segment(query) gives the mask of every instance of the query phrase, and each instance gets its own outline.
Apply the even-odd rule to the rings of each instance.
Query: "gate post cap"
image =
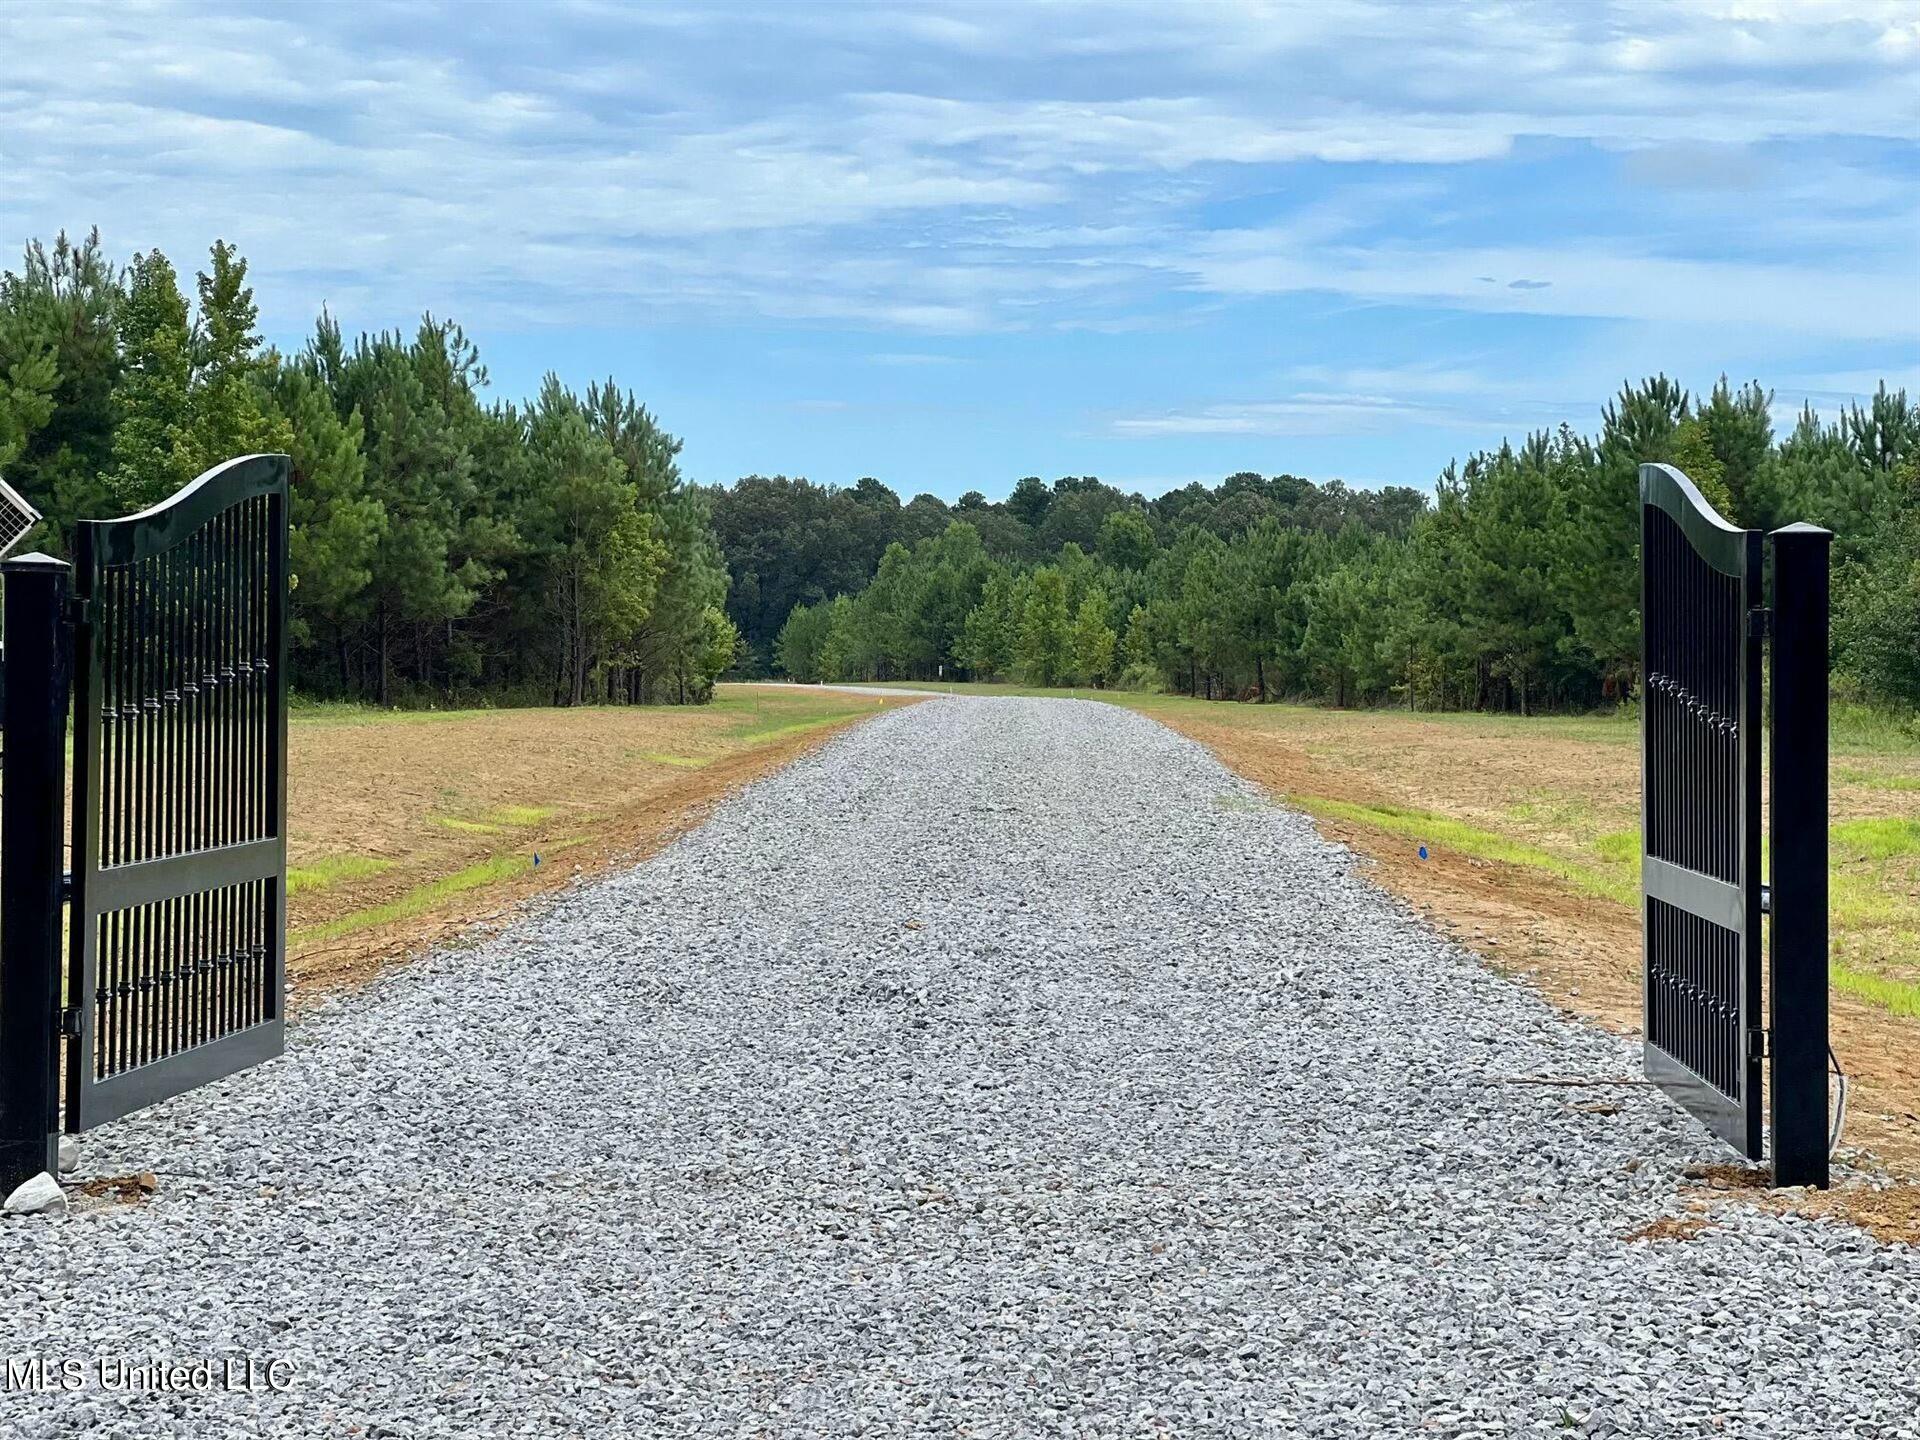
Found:
[[[1799,536],[1818,537],[1830,540],[1834,537],[1834,531],[1806,522],[1796,522],[1770,532],[1769,538],[1776,538],[1784,536]]]
[[[20,570],[30,573],[37,571],[69,570],[71,563],[40,552],[34,552],[7,559],[0,563],[0,568],[7,571]]]

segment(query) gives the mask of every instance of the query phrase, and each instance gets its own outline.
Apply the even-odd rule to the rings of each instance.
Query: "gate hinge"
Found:
[[[1754,607],[1747,612],[1747,635],[1752,638],[1765,638],[1769,632],[1772,612],[1768,607]]]
[[[69,598],[69,620],[76,626],[90,626],[95,619],[98,603],[95,599],[72,594]]]
[[[82,1021],[82,1011],[77,1007],[67,1007],[60,1012],[60,1033],[71,1038],[77,1038],[81,1035]]]
[[[1747,1031],[1748,1059],[1756,1061],[1767,1059],[1768,1050],[1768,1031],[1763,1028],[1751,1028]]]

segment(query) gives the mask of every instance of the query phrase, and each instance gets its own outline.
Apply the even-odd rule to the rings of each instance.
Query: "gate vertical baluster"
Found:
[[[194,848],[190,833],[189,782],[192,747],[191,707],[194,694],[189,645],[189,618],[193,609],[194,573],[190,548],[177,545],[173,552],[178,557],[179,567],[171,645],[176,681],[176,769],[173,791],[176,854],[189,854]],[[185,1048],[182,975],[188,952],[189,899],[183,896],[176,898],[165,1011],[169,1051]]]
[[[243,792],[245,686],[238,645],[238,609],[241,598],[241,528],[244,506],[237,506],[226,513],[223,543],[227,588],[222,610],[227,673],[231,676],[228,739],[227,821],[229,844],[243,839],[239,816]],[[216,1035],[231,1029],[236,887],[229,886],[222,889],[223,926]]]
[[[220,613],[224,598],[221,587],[219,521],[217,516],[202,527],[203,574],[207,600],[197,618],[202,635],[208,691],[204,747],[204,803],[206,819],[205,848],[218,848],[224,841],[221,822],[222,775],[220,762],[223,746],[226,687],[221,673],[223,660],[218,642]],[[198,993],[196,997],[196,1044],[212,1038],[212,1013],[217,952],[214,940],[217,917],[217,890],[209,890],[202,899],[204,933],[196,966]]]
[[[121,674],[127,675],[127,698],[121,707],[121,718],[127,727],[127,772],[121,781],[119,802],[125,823],[119,864],[132,864],[140,852],[140,817],[134,808],[140,764],[140,613],[134,599],[134,571],[129,565],[115,574],[121,597]],[[116,998],[132,969],[132,959],[138,938],[133,910],[116,910],[124,930],[111,972],[102,966],[102,995],[100,999],[100,1075],[112,1075],[121,1065],[121,1046],[126,1043]]]
[[[212,848],[208,754],[211,739],[212,711],[215,695],[215,682],[207,633],[207,616],[216,602],[210,581],[207,535],[203,527],[195,532],[192,543],[196,576],[196,603],[192,627],[192,646],[199,677],[199,691],[196,698],[196,761],[194,778],[195,848]]]
[[[200,672],[197,655],[195,618],[199,609],[199,581],[198,558],[192,535],[179,545],[183,556],[185,580],[181,596],[179,654],[182,677],[182,756],[180,780],[181,852],[188,855],[200,849],[196,800],[197,755],[200,720]],[[175,1047],[185,1049],[193,1045],[191,1022],[195,897],[192,891],[183,896],[180,911],[180,933],[175,956],[176,979],[171,1012]]]
[[[142,788],[148,809],[148,858],[157,860],[166,856],[170,771],[170,739],[166,698],[167,682],[168,564],[163,554],[143,563],[148,576],[150,603],[147,636],[151,716],[153,735],[149,769]],[[147,949],[140,978],[130,997],[130,1014],[138,1040],[135,1064],[145,1064],[156,1058],[157,1028],[152,1001],[166,955],[166,910],[163,900],[142,906],[147,928]]]
[[[272,778],[275,750],[272,737],[278,669],[271,651],[268,601],[276,568],[272,554],[278,498],[264,495],[258,498],[256,509],[256,581],[249,613],[252,618],[256,672],[256,730],[254,783],[257,840],[271,840],[277,832],[272,805]],[[244,1019],[250,1025],[266,1019],[264,1000],[269,960],[267,908],[272,900],[270,884],[263,879],[252,887],[253,933],[250,948],[248,996]]]
[[[118,675],[121,758],[113,774],[102,776],[103,797],[120,817],[114,855],[102,858],[102,866],[128,864],[135,851],[134,775],[139,745],[139,715],[135,668],[136,646],[131,569],[99,567],[98,589],[113,600],[118,621],[113,650],[102,655],[103,665]],[[116,1064],[121,1038],[116,1009],[117,992],[130,962],[133,942],[131,916],[123,910],[109,911],[116,925],[112,951],[96,956],[96,1003],[100,1026],[95,1048],[95,1077],[104,1077]]]
[[[270,626],[269,653],[274,663],[271,718],[272,754],[269,776],[271,788],[270,810],[275,835],[278,864],[272,884],[266,1005],[268,1015],[276,1020],[284,1019],[286,990],[285,971],[288,944],[286,875],[288,840],[287,813],[289,708],[291,673],[289,663],[288,609],[290,604],[290,533],[291,477],[288,485],[273,495],[269,607]]]
[[[111,862],[116,866],[131,863],[136,855],[137,817],[136,806],[141,714],[137,672],[138,642],[135,573],[131,567],[101,568],[100,586],[114,595],[120,615],[115,651],[103,658],[117,670],[122,680],[120,715],[124,757],[113,782],[118,788],[112,800],[121,817],[117,851]],[[100,957],[98,968],[101,991],[98,1001],[102,1030],[96,1052],[96,1074],[103,1076],[117,1069],[125,1038],[118,1007],[118,993],[131,969],[135,939],[132,913],[122,909],[113,911],[117,930],[112,955]]]
[[[209,606],[205,526],[195,529],[187,544],[193,585],[187,624],[188,663],[194,686],[191,734],[191,755],[187,779],[190,847],[198,852],[211,847],[207,776],[204,762],[214,699],[213,677],[205,637],[205,617]],[[201,1042],[202,1034],[199,1018],[203,993],[202,948],[201,940],[205,906],[204,891],[196,887],[188,899],[188,940],[183,953],[182,1044],[189,1048]]]
[[[164,817],[162,852],[170,856],[180,853],[178,830],[180,735],[180,689],[178,635],[182,558],[176,546],[164,554],[166,578],[161,647],[164,661],[167,768],[162,806]],[[171,1052],[174,1040],[169,1011],[173,977],[178,958],[178,918],[177,897],[169,897],[162,908],[161,953],[154,989],[147,995],[148,1022],[156,1034],[152,1053],[163,1056]]]
[[[193,533],[191,547],[194,595],[189,631],[189,647],[196,687],[194,707],[193,756],[189,782],[193,848],[200,851],[211,847],[210,794],[207,761],[215,689],[206,632],[206,617],[214,602],[209,582],[206,532],[203,526]],[[193,893],[190,903],[191,940],[188,949],[188,985],[185,999],[184,1044],[198,1045],[205,1035],[203,1020],[205,934],[207,901],[203,888]]]
[[[172,854],[172,813],[174,798],[174,710],[177,699],[174,689],[173,656],[170,644],[173,620],[174,551],[169,550],[156,558],[155,671],[160,707],[158,718],[160,733],[160,777],[154,801],[156,816],[156,856]],[[140,993],[141,1024],[147,1035],[146,1055],[150,1061],[164,1055],[167,1037],[162,1023],[161,986],[170,962],[172,906],[165,899],[155,905],[155,951],[152,970]]]
[[[139,717],[139,762],[132,798],[136,816],[134,860],[141,863],[151,857],[151,796],[155,781],[154,762],[155,739],[150,704],[152,695],[150,627],[152,607],[150,566],[138,561],[132,568],[136,596],[134,633]],[[128,1069],[141,1063],[143,1043],[131,1002],[147,966],[150,949],[151,916],[144,905],[133,910],[138,941],[132,966],[115,1000],[120,1010],[118,1022],[127,1042],[118,1069]]]
[[[208,621],[214,630],[216,654],[216,681],[219,700],[216,730],[217,740],[214,844],[221,847],[229,841],[227,794],[232,696],[230,657],[225,646],[226,608],[230,601],[227,582],[226,516],[225,512],[213,522],[211,539],[218,600]]]
[[[161,797],[165,781],[165,764],[161,666],[160,626],[162,603],[161,558],[153,557],[140,562],[143,591],[142,621],[143,709],[146,738],[146,762],[140,788],[143,821],[142,860],[153,860],[161,854]],[[147,1063],[152,1057],[153,1039],[143,1003],[159,955],[161,914],[158,905],[145,904],[140,907],[143,938],[139,969],[126,997],[128,1026],[134,1042],[131,1066]]]
[[[253,690],[252,664],[246,646],[246,609],[250,584],[250,539],[253,504],[251,500],[237,507],[236,524],[237,594],[231,608],[241,689],[238,768],[236,776],[236,839],[251,841],[251,742]],[[238,1028],[245,972],[245,902],[248,886],[242,883],[233,887],[234,933],[226,1025],[228,1031]]]
[[[151,856],[162,859],[168,852],[168,816],[171,800],[171,731],[168,701],[169,658],[166,644],[170,625],[170,554],[163,553],[150,559],[154,601],[150,636],[156,740],[154,769],[148,785],[152,818]],[[160,1056],[161,1035],[154,1004],[157,984],[166,964],[168,907],[162,899],[148,906],[151,919],[151,950],[147,972],[133,998],[142,1042],[142,1063],[149,1063]]]
[[[101,667],[101,684],[97,699],[101,714],[101,751],[98,772],[93,778],[91,796],[75,795],[75,805],[93,804],[99,815],[98,840],[102,862],[110,863],[119,843],[120,819],[115,780],[125,746],[125,727],[120,715],[122,683],[118,665],[110,662]],[[119,652],[120,620],[114,586],[105,578],[93,591],[95,645],[99,654],[114,658]],[[117,939],[113,916],[105,916],[94,928],[97,972],[106,973]],[[105,1021],[97,983],[89,992],[70,995],[70,1003],[93,1013],[96,1029],[96,1058],[98,1053],[98,1028]],[[76,756],[84,743],[83,717],[76,716],[73,732]],[[72,869],[77,875],[82,868],[83,858],[77,846],[72,857]],[[78,933],[85,923],[76,910],[69,922]]]
[[[149,587],[147,634],[149,686],[148,710],[152,732],[150,764],[144,789],[148,818],[147,858],[156,860],[165,854],[165,813],[167,774],[164,649],[165,587],[165,555],[144,561]],[[139,1063],[149,1063],[156,1055],[156,1037],[149,1003],[155,978],[164,956],[164,905],[154,902],[144,907],[148,924],[148,944],[140,980],[130,997],[130,1010],[139,1040]]]
[[[256,497],[247,504],[247,592],[241,611],[249,678],[247,794],[248,798],[247,836],[250,842],[261,838],[261,775],[263,752],[260,736],[264,674],[259,665],[260,648],[257,637],[258,598],[261,586],[262,497]],[[240,893],[246,923],[242,939],[243,962],[239,968],[238,1002],[236,1010],[236,1025],[241,1028],[252,1023],[256,965],[254,944],[258,887],[250,882]]]
[[[259,573],[260,509],[263,499],[257,496],[247,505],[247,594],[240,612],[249,677],[247,792],[247,833],[249,842],[259,840],[259,801],[261,686],[264,677],[257,664],[258,648],[255,638]],[[254,964],[253,945],[256,886],[249,882],[240,892],[244,923],[241,941],[242,962],[238,968],[235,1020],[236,1029],[250,1024]]]
[[[167,562],[173,571],[173,584],[167,587],[167,711],[171,717],[173,762],[167,783],[167,853],[183,855],[186,850],[186,707],[191,694],[186,691],[186,590],[192,579],[192,565],[186,552],[177,545],[167,552]],[[161,968],[163,979],[154,1010],[154,1022],[160,1030],[159,1053],[168,1055],[180,1046],[180,1027],[175,1008],[179,997],[180,963],[184,933],[184,905],[178,894],[167,902],[167,959]]]
[[[227,570],[226,519],[224,512],[211,526],[209,539],[215,588],[218,596],[209,617],[220,701],[215,730],[215,751],[213,769],[215,795],[215,844],[225,844],[228,838],[227,801],[230,772],[230,744],[232,693],[230,658],[225,644],[226,610],[231,601]],[[210,896],[213,913],[209,941],[206,1026],[209,1039],[218,1035],[224,889],[215,889]]]
[[[126,824],[124,797],[126,789],[120,777],[127,764],[126,753],[131,739],[125,713],[125,621],[120,572],[99,574],[93,597],[96,654],[100,657],[101,762],[89,801],[99,807],[100,864],[117,864],[125,842]],[[102,916],[95,929],[96,981],[87,993],[71,997],[75,1004],[86,1006],[95,1019],[94,1063],[96,1070],[106,1049],[110,1014],[104,991],[116,967],[120,943],[120,917],[116,912]],[[84,742],[81,719],[75,718],[75,754]],[[76,913],[71,922],[77,930],[88,923]],[[76,874],[82,867],[82,854],[72,857]]]
[[[146,606],[140,617],[146,636],[146,771],[140,784],[140,805],[146,816],[146,858],[156,861],[161,853],[161,792],[167,781],[167,718],[159,626],[163,593],[163,557],[155,556],[139,565],[146,579]],[[132,1065],[141,1067],[154,1057],[154,1039],[144,1004],[161,953],[161,923],[165,914],[158,903],[139,906],[146,929],[146,946],[140,955],[140,970],[126,996],[127,1022],[134,1038]]]
[[[256,735],[257,728],[258,676],[254,667],[253,621],[257,566],[256,552],[258,499],[248,501],[244,509],[244,591],[236,610],[246,677],[245,782],[243,789],[245,804],[243,829],[247,841],[256,839],[257,754]]]
[[[234,693],[230,738],[229,843],[244,841],[244,829],[246,672],[240,646],[240,611],[244,601],[244,503],[228,511],[227,551],[230,589],[224,610]],[[219,1019],[219,1034],[232,1030],[239,899],[239,885],[226,887],[227,928],[222,971],[222,1001]]]
[[[141,602],[141,573],[137,566],[126,567],[129,700],[131,735],[126,803],[128,818],[127,863],[137,863],[143,856],[143,797],[148,740],[144,704],[144,655]],[[124,1007],[125,994],[136,975],[145,931],[139,910],[130,906],[124,912],[129,939],[109,1001],[113,1014],[114,1045],[102,1060],[109,1076],[126,1068],[133,1050]]]

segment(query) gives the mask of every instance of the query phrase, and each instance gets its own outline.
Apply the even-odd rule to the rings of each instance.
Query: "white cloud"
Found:
[[[1192,411],[1116,418],[1111,425],[1112,433],[1123,438],[1162,438],[1178,436],[1242,436],[1287,437],[1342,435],[1403,429],[1411,425],[1471,428],[1476,422],[1449,409],[1417,405],[1396,397],[1303,393],[1289,400],[1215,405]]]
[[[1817,5],[1740,0],[1702,7],[1239,3],[1161,9],[1112,0],[990,9],[959,1],[902,11],[831,5],[758,11],[572,4],[499,27],[471,7],[393,11],[343,6],[249,13],[216,7],[0,7],[0,237],[100,222],[117,248],[162,244],[184,261],[220,234],[250,255],[269,318],[302,321],[322,299],[352,300],[365,323],[390,323],[427,305],[484,323],[631,323],[665,315],[816,321],[939,334],[1046,325],[1116,332],[1165,324],[1178,306],[1302,291],[1502,313],[1748,324],[1825,339],[1912,337],[1914,272],[1913,183],[1904,170],[1846,157],[1826,187],[1753,158],[1763,144],[1828,138],[1913,149],[1919,23],[1910,4]],[[1449,213],[1454,175],[1544,142],[1581,142],[1633,151],[1633,175],[1682,197],[1718,192],[1767,211],[1781,256],[1718,259],[1701,250],[1728,222],[1706,206],[1693,228],[1635,249],[1572,225],[1562,237],[1490,248],[1426,234]],[[1286,221],[1210,235],[1208,206],[1249,194],[1285,202]],[[1821,266],[1816,245],[1846,244],[1847,264]]]
[[[1196,436],[1311,437],[1395,433],[1415,428],[1470,432],[1480,444],[1502,434],[1518,435],[1553,424],[1584,406],[1546,397],[1546,389],[1472,372],[1416,365],[1338,370],[1315,366],[1297,367],[1280,387],[1285,393],[1272,399],[1215,403],[1109,418],[1107,432],[1117,438],[1146,440]]]
[[[1910,339],[1920,335],[1920,290],[1914,270],[1895,259],[1873,270],[1668,257],[1575,242],[1562,247],[1421,248],[1400,243],[1297,249],[1284,232],[1237,232],[1208,238],[1174,267],[1186,270],[1191,286],[1207,292],[1252,295],[1326,291],[1383,303],[1444,306],[1488,312],[1735,326],[1837,340]]]

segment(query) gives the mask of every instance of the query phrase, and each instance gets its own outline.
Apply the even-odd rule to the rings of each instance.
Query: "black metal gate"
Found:
[[[1679,470],[1651,463],[1641,468],[1644,706],[1642,742],[1645,1070],[1716,1132],[1752,1159],[1761,1157],[1761,703],[1761,535],[1726,524]]]
[[[1644,1057],[1645,1073],[1745,1156],[1760,1159],[1771,1137],[1775,1184],[1826,1184],[1828,1176],[1827,1085],[1827,694],[1828,532],[1799,524],[1772,534],[1773,605],[1764,604],[1762,535],[1728,524],[1678,469],[1649,463],[1640,469],[1644,699],[1642,721]],[[1774,884],[1763,884],[1762,778],[1770,784],[1769,827]],[[1763,671],[1770,642],[1769,712],[1762,726]],[[1763,923],[1771,954],[1763,987]],[[1763,729],[1769,742],[1767,772],[1762,771]]]
[[[209,471],[167,503],[122,520],[82,523],[77,531],[73,847],[68,983],[65,1129],[80,1131],[282,1052],[285,983],[286,625],[289,460],[273,455],[242,457]]]

